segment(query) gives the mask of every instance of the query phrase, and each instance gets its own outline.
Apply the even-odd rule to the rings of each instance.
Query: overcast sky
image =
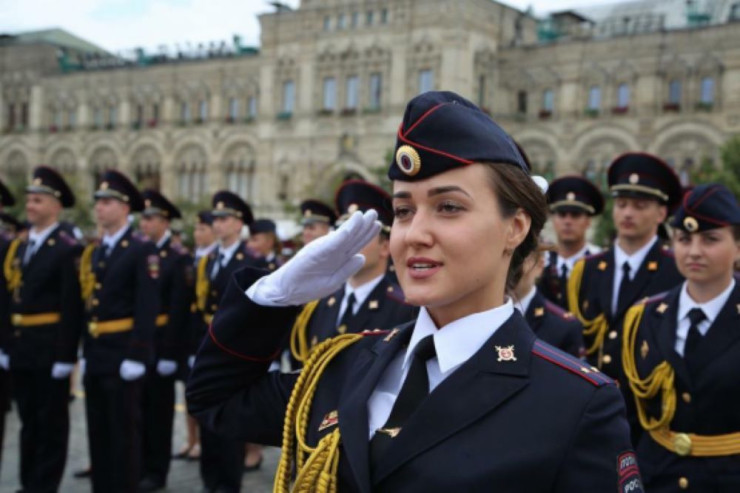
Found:
[[[0,33],[11,33],[55,27],[60,27],[111,51],[129,49],[139,46],[152,49],[164,44],[171,47],[188,42],[196,44],[214,41],[230,40],[233,34],[240,34],[247,45],[259,45],[259,24],[255,15],[273,10],[268,0],[0,0]],[[615,0],[507,0],[503,2],[522,9],[532,6],[538,16],[554,10],[560,10],[581,6],[589,6],[615,3]],[[300,0],[283,0],[292,7],[297,7]]]

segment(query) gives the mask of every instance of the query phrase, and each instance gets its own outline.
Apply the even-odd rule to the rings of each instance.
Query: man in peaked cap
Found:
[[[213,231],[218,242],[218,247],[207,256],[201,258],[197,268],[196,283],[196,304],[200,319],[197,337],[202,341],[218,308],[221,297],[234,271],[247,267],[266,268],[266,261],[256,256],[241,240],[241,232],[244,225],[250,226],[254,221],[251,207],[237,195],[228,191],[219,191],[212,198]],[[245,442],[234,439],[230,436],[223,436],[216,434],[205,427],[201,427],[201,446],[200,469],[206,491],[239,492],[241,485],[241,479],[244,468]]]
[[[567,283],[576,261],[586,256],[598,253],[602,250],[586,241],[586,234],[591,224],[591,218],[602,213],[605,204],[601,192],[588,180],[580,176],[564,176],[551,182],[546,195],[552,222],[557,238],[557,249],[547,253],[545,270],[537,286],[546,299],[568,310]]]
[[[80,281],[83,300],[86,304],[87,326],[84,353],[86,361],[84,380],[93,488],[93,492],[136,491],[141,477],[142,433],[142,394],[147,366],[153,364],[153,340],[160,303],[159,293],[160,257],[154,244],[134,232],[128,220],[129,214],[145,210],[145,202],[140,192],[124,174],[114,170],[104,172],[99,188],[94,193],[96,222],[103,235],[99,243],[88,245],[83,254],[80,267]]]
[[[182,354],[187,350],[190,307],[194,292],[194,270],[191,257],[182,247],[172,244],[171,221],[181,217],[180,210],[156,190],[144,190],[142,194],[145,205],[140,222],[140,230],[151,241],[155,243],[159,260],[160,308],[157,316],[154,340],[154,359],[149,366],[143,392],[143,423],[142,476],[138,492],[156,491],[166,486],[170,463],[175,399],[175,380],[178,366],[183,360]]]
[[[336,220],[336,214],[332,207],[318,200],[310,199],[302,202],[300,206],[302,217],[301,223],[303,228],[302,231],[302,238],[303,246],[316,239],[329,233]]]
[[[579,260],[575,265],[568,284],[570,311],[577,315],[585,327],[585,341],[589,361],[613,378],[621,379],[621,329],[624,316],[630,306],[641,299],[667,290],[678,284],[682,279],[676,268],[672,253],[660,245],[657,234],[658,227],[666,220],[669,211],[678,204],[682,191],[680,182],[674,171],[662,160],[650,154],[633,152],[618,156],[608,169],[608,183],[614,201],[613,217],[617,235],[614,245],[604,252]]]
[[[52,168],[40,166],[34,170],[32,181],[26,188],[26,215],[31,225],[28,240],[14,239],[6,251],[3,263],[10,268],[3,272],[0,290],[3,301],[0,305],[0,319],[10,321],[9,327],[3,322],[3,350],[8,356],[14,391],[22,427],[20,435],[20,477],[23,491],[57,491],[65,467],[69,429],[68,401],[70,390],[69,376],[75,364],[83,320],[83,307],[79,294],[79,282],[76,268],[82,249],[75,239],[60,227],[59,217],[63,209],[74,206],[75,196],[60,174]]]
[[[390,280],[387,269],[390,256],[389,245],[390,228],[393,219],[390,207],[390,195],[378,186],[359,180],[351,180],[342,184],[336,193],[335,200],[336,210],[341,214],[336,223],[340,225],[356,211],[376,210],[382,227],[377,239],[371,241],[361,252],[365,258],[365,263],[359,271],[347,280],[344,286],[331,295],[307,305],[303,312],[311,315],[304,328],[297,325],[294,330],[298,348],[303,348],[302,354],[294,355],[300,361],[305,361],[310,349],[319,343],[339,334],[354,333],[398,325],[414,318],[415,310],[412,306],[405,304],[402,290],[396,283]]]
[[[274,270],[282,265],[283,261],[280,255],[282,247],[279,239],[277,235],[277,227],[274,221],[267,219],[257,219],[249,226],[250,234],[247,245],[253,251],[260,256],[264,258],[269,270]]]

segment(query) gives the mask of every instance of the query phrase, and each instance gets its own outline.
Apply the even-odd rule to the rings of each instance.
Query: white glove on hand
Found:
[[[373,238],[377,236],[380,230],[380,225],[377,221],[377,212],[372,209],[364,213],[357,211],[334,232],[313,241],[303,248],[289,261],[277,270],[253,284],[246,292],[247,296],[256,303],[265,306],[282,306],[301,305],[312,300],[323,298],[336,291],[354,274],[363,266],[365,259],[359,252]]]
[[[9,370],[9,361],[10,363],[9,356],[2,350],[0,350],[0,368],[4,369],[5,371]]]
[[[156,370],[160,376],[165,377],[169,376],[175,373],[177,369],[177,362],[170,360],[158,360]]]
[[[119,371],[121,378],[126,381],[132,381],[142,377],[145,373],[146,369],[145,365],[137,361],[127,359],[122,361]]]
[[[195,359],[195,355],[192,355],[188,357],[188,365],[190,369],[192,369],[194,365]]]
[[[74,364],[72,363],[54,362],[51,372],[51,375],[53,379],[61,380],[69,377],[72,372],[74,368]]]

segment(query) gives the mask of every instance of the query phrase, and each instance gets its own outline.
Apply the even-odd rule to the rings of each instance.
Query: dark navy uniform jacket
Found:
[[[168,316],[167,324],[157,324],[155,335],[155,360],[163,359],[181,361],[186,358],[189,341],[190,308],[194,291],[194,271],[191,255],[181,247],[172,245],[170,238],[157,248],[160,262],[160,292],[161,300],[159,314]]]
[[[338,326],[339,311],[345,292],[345,287],[341,288],[332,295],[321,300],[313,313],[308,326],[307,341],[311,347],[341,333],[357,333],[367,330],[377,330],[393,328],[401,324],[415,319],[416,309],[405,303],[401,288],[390,280],[387,274],[370,293],[346,327]]]
[[[56,362],[74,362],[77,358],[77,350],[84,322],[84,313],[79,284],[78,264],[82,246],[72,237],[57,226],[36,250],[26,266],[22,262],[28,246],[27,242],[20,242],[13,259],[7,259],[22,271],[21,286],[13,293],[8,292],[4,274],[0,283],[0,316],[4,322],[1,326],[8,331],[2,339],[6,341],[12,369],[36,369],[49,368]],[[23,326],[11,324],[13,316],[48,314],[60,314],[60,321],[43,325]]]
[[[696,370],[690,371],[684,360],[675,350],[678,311],[681,286],[648,300],[638,328],[634,346],[635,363],[640,378],[645,379],[656,366],[665,361],[672,367],[675,375],[674,386],[677,398],[675,415],[669,425],[670,431],[703,435],[719,435],[740,432],[740,284],[736,284],[726,303],[698,347]],[[688,481],[688,491],[723,493],[740,492],[740,454],[717,457],[682,457],[661,446],[646,432],[642,432],[637,443],[637,451],[647,491],[659,493],[684,491],[678,484],[682,477]],[[647,414],[656,419],[661,416],[661,393],[648,402]]]
[[[656,242],[648,252],[639,269],[632,279],[633,287],[631,298],[624,308],[616,313],[612,312],[613,279],[615,272],[615,253],[613,248],[578,261],[585,262],[579,293],[576,300],[570,300],[572,313],[577,314],[578,309],[586,320],[592,320],[604,312],[608,325],[602,347],[588,356],[589,362],[598,367],[605,373],[621,381],[621,332],[624,316],[629,306],[645,298],[669,290],[684,280],[676,268],[673,253]],[[586,336],[584,341],[587,349],[594,344],[593,337]],[[569,284],[575,280],[572,273]]]
[[[86,330],[84,353],[86,360],[86,371],[91,375],[117,374],[124,358],[150,365],[153,361],[153,339],[155,331],[155,321],[160,305],[159,292],[160,258],[153,243],[134,233],[130,226],[107,258],[103,254],[105,247],[100,245],[95,248],[92,259],[96,282],[91,299],[87,301],[87,322],[102,322],[130,318],[134,319],[133,330],[104,334],[94,337]]]
[[[585,351],[583,339],[583,325],[571,314],[545,298],[538,288],[526,311],[525,318],[530,327],[538,338],[576,357],[583,357]]]
[[[335,429],[332,425],[319,432],[323,418],[337,410],[341,440],[338,474],[340,492],[447,492],[452,491],[514,493],[529,492],[595,492],[642,491],[631,447],[622,398],[609,378],[537,339],[518,313],[504,323],[476,354],[439,385],[420,406],[379,464],[371,472],[368,457],[369,438],[367,401],[387,365],[404,347],[413,325],[408,323],[398,334],[377,332],[348,347],[328,366],[317,387],[309,423],[308,443],[314,446],[321,437]],[[260,274],[246,269],[235,274],[207,337],[201,347],[187,389],[189,411],[210,428],[250,442],[280,445],[286,405],[298,375],[267,371],[290,328],[299,308],[271,308],[255,305],[244,293]],[[514,346],[516,360],[499,361],[496,346]]]
[[[547,264],[537,284],[538,288],[545,298],[559,306],[567,310],[569,310],[567,286],[567,280],[565,283],[561,282],[560,274],[557,261],[558,253],[554,251],[549,251],[547,257]],[[584,256],[586,257],[592,254],[587,249]]]

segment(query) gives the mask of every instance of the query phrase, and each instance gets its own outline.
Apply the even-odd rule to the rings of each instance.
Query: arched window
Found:
[[[69,183],[74,183],[77,169],[76,159],[73,153],[68,149],[61,149],[53,154],[49,162],[50,166],[58,170]]]
[[[227,152],[223,167],[225,175],[227,189],[237,194],[241,197],[247,200],[251,198],[253,190],[253,177],[256,164],[256,159],[255,154],[252,148],[245,144],[241,144],[235,146]]]
[[[100,147],[93,152],[89,161],[89,169],[92,189],[96,190],[100,184],[103,173],[109,169],[114,169],[118,167],[116,156],[110,148],[106,147]]]
[[[134,179],[140,189],[151,188],[157,190],[160,188],[160,163],[161,159],[159,154],[152,146],[145,146],[138,149],[134,154],[132,159]]]
[[[178,194],[180,198],[198,201],[208,193],[206,165],[207,161],[205,151],[199,145],[189,145],[182,150],[178,155],[176,159],[178,182]]]

